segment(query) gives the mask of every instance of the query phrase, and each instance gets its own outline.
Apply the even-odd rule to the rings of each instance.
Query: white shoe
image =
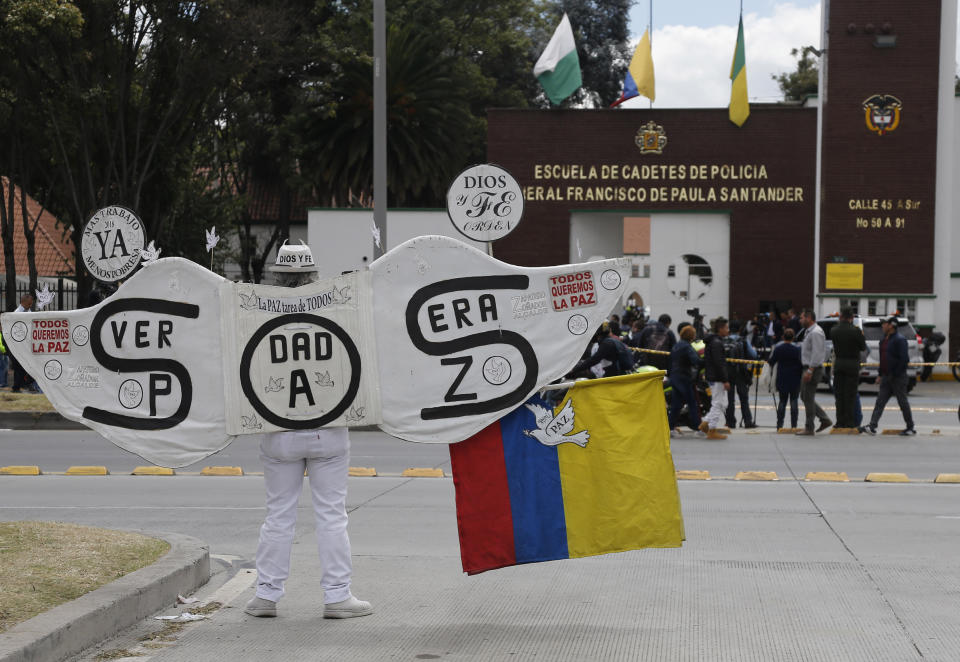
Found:
[[[706,438],[706,433],[700,430],[698,430],[694,435],[698,438]]]
[[[348,599],[335,603],[326,604],[324,610],[324,618],[349,618],[370,615],[373,611],[370,602],[359,600],[351,595]]]
[[[682,433],[677,429],[671,429],[670,434],[671,437],[674,438],[681,437]]]
[[[253,597],[247,604],[244,610],[247,614],[258,617],[275,617],[277,613],[276,610],[276,602],[259,597]]]

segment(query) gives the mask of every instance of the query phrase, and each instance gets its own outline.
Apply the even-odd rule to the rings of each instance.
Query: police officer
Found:
[[[245,613],[259,617],[277,616],[276,604],[284,594],[284,584],[289,575],[291,551],[294,535],[297,508],[305,471],[309,477],[322,575],[321,584],[324,591],[324,618],[348,618],[372,614],[370,602],[358,600],[351,593],[352,562],[347,527],[346,499],[350,441],[346,428],[278,431],[265,435],[260,445],[266,493],[266,517],[261,529],[256,557],[257,577],[256,596],[247,603]],[[275,273],[277,286],[296,287],[316,281],[318,276],[309,247],[301,242],[300,246],[284,245],[279,248],[276,265],[269,270]]]

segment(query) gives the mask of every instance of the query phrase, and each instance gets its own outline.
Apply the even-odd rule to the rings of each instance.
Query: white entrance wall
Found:
[[[308,241],[316,262],[325,276],[335,276],[347,271],[362,269],[373,261],[375,253],[372,229],[374,212],[370,209],[308,209]],[[441,235],[455,238],[486,253],[486,244],[468,239],[453,226],[445,210],[387,210],[387,251],[408,240],[423,235]]]
[[[570,217],[570,262],[623,256],[623,217],[650,216],[650,253],[645,255],[626,255],[634,262],[633,275],[628,281],[623,306],[632,292],[639,294],[652,316],[658,317],[665,312],[671,316],[673,330],[679,321],[691,319],[686,311],[698,306],[706,324],[713,317],[729,315],[730,222],[728,213],[674,213],[573,211]],[[709,276],[705,276],[706,270],[695,257],[684,259],[684,255],[701,257],[709,267]]]

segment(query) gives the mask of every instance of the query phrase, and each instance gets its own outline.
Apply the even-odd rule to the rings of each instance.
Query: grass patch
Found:
[[[45,412],[56,411],[44,394],[22,393],[13,393],[10,391],[0,391],[0,412],[24,411],[37,412]]]
[[[122,576],[152,563],[168,551],[169,543],[138,534],[55,522],[20,522],[0,522],[0,610],[0,632],[60,604],[76,598]]]

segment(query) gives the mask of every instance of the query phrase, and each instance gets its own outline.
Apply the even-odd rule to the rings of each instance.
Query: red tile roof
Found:
[[[26,195],[28,217],[34,222],[39,217],[35,235],[35,262],[39,276],[73,275],[75,271],[74,254],[74,245],[66,230],[49,211],[45,210],[32,197]],[[27,275],[29,271],[26,254],[27,250],[26,239],[23,233],[20,199],[20,188],[15,186],[14,205],[15,222],[14,229],[14,259],[18,275]],[[6,266],[3,251],[0,249],[0,278],[5,272]],[[0,185],[8,192],[9,180],[0,176]],[[0,237],[0,248],[3,241]]]

